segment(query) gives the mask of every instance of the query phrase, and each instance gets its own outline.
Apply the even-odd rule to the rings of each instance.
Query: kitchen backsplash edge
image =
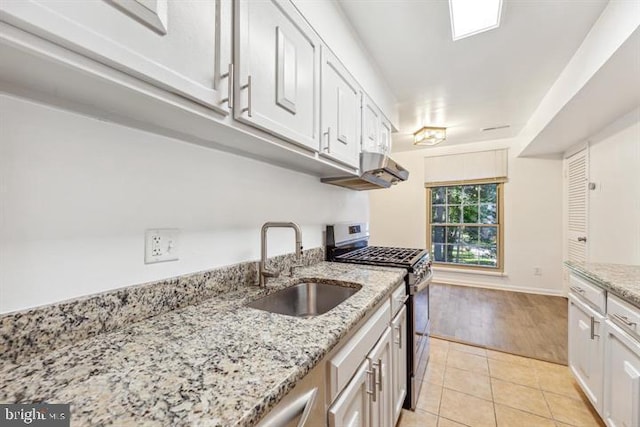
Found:
[[[33,354],[57,349],[103,333],[114,331],[124,326],[173,310],[189,306],[225,292],[234,291],[243,286],[252,286],[257,284],[258,274],[258,261],[250,261],[218,268],[122,288],[16,312],[0,315],[0,360],[18,363]],[[269,268],[287,272],[290,266],[298,263],[294,253],[269,258]],[[310,265],[324,260],[324,248],[319,247],[303,251],[302,265]]]

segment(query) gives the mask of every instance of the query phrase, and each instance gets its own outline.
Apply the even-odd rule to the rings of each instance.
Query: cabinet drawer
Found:
[[[406,299],[406,287],[403,281],[398,287],[391,295],[391,319],[400,311],[404,304]]]
[[[601,312],[599,313],[605,313],[606,301],[605,290],[596,286],[581,278],[573,274],[570,277],[570,290],[575,294],[580,296]]]
[[[330,403],[334,399],[350,380],[359,366],[376,343],[388,325],[390,320],[390,305],[388,301],[373,314],[373,315],[356,333],[350,340],[329,362],[329,387]]]
[[[637,336],[640,336],[640,329],[638,329],[638,325],[640,322],[640,310],[616,297],[611,295],[609,295],[607,299],[607,313],[610,319],[615,323]]]

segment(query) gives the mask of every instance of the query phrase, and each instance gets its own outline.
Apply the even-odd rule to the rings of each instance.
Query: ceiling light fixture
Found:
[[[419,130],[414,133],[414,145],[423,146],[433,146],[438,144],[442,142],[446,139],[446,127],[433,127],[425,126]]]
[[[449,0],[449,4],[452,32],[452,36],[454,41],[486,31],[499,27],[502,7],[502,0]]]

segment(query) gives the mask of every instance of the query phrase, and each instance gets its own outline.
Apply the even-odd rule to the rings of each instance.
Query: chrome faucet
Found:
[[[278,277],[280,273],[277,271],[268,269],[266,264],[267,262],[267,230],[270,228],[293,228],[295,232],[296,255],[298,262],[302,255],[302,241],[300,228],[295,222],[267,222],[262,226],[261,233],[261,260],[259,266],[259,287],[266,287],[266,279],[269,277]]]

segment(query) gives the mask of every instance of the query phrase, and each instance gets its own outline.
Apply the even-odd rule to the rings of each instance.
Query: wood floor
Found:
[[[430,291],[430,303],[431,331],[434,336],[533,358],[567,365],[567,298],[460,286],[432,284]]]

